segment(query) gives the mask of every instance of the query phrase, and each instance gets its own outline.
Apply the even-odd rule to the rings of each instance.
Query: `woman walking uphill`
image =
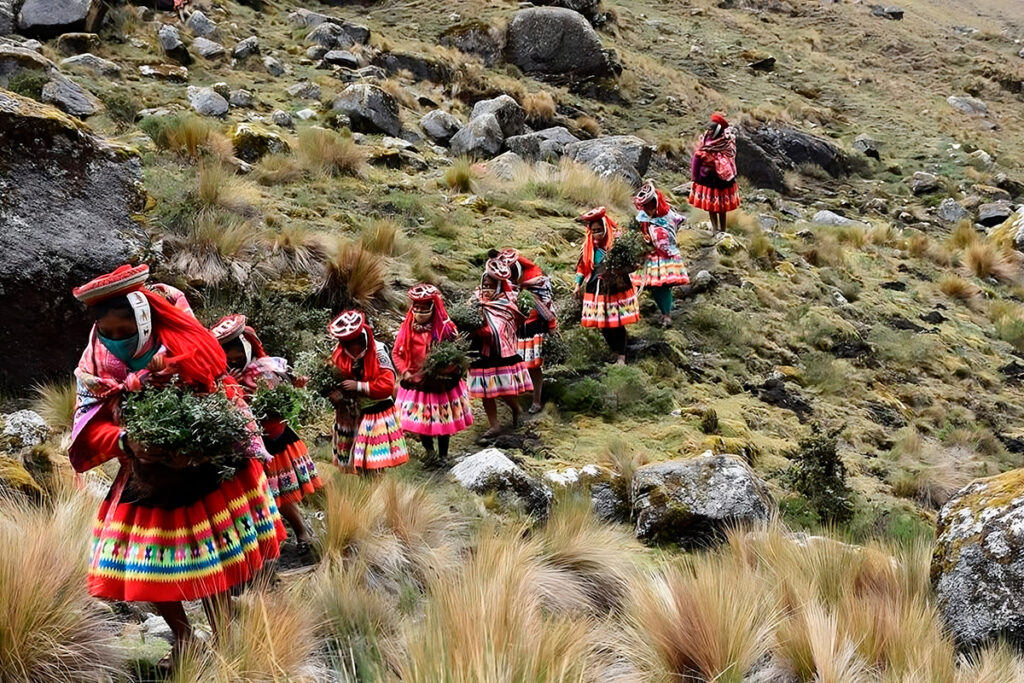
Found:
[[[717,233],[726,229],[726,213],[739,207],[740,199],[736,178],[736,133],[722,114],[716,113],[712,115],[710,125],[702,136],[692,158],[691,171],[693,181],[689,201],[692,206],[709,212],[712,227]]]
[[[649,289],[662,315],[662,324],[665,328],[671,325],[671,312],[674,298],[673,287],[689,284],[689,278],[676,242],[677,230],[686,218],[673,210],[661,190],[656,188],[652,181],[646,181],[633,200],[638,212],[636,219],[646,240],[652,247],[641,270],[632,276],[633,284],[639,288],[645,287]]]
[[[95,323],[77,369],[77,401],[69,456],[75,471],[84,472],[116,457],[122,466],[101,508],[94,529],[93,551],[88,577],[89,591],[94,596],[112,600],[153,602],[175,637],[170,663],[175,661],[194,634],[181,602],[202,599],[216,634],[226,613],[228,591],[252,579],[267,561],[277,558],[284,531],[260,461],[246,457],[228,480],[214,464],[179,464],[172,454],[162,453],[132,441],[121,428],[121,398],[146,386],[165,384],[173,378],[189,389],[201,393],[223,391],[244,410],[241,392],[228,376],[224,351],[210,334],[187,310],[187,301],[177,306],[162,295],[144,288],[149,266],[125,266],[73,290],[74,296],[87,305]]]
[[[472,425],[473,419],[467,386],[460,371],[456,370],[441,377],[428,377],[421,371],[433,345],[453,340],[458,336],[458,330],[449,318],[440,292],[434,285],[420,284],[408,290],[411,306],[396,337],[393,358],[401,379],[397,394],[402,428],[406,433],[418,434],[426,452],[425,463],[430,466],[440,466],[447,462],[450,437]],[[437,441],[437,449],[433,448],[435,436]]]
[[[303,498],[322,488],[322,482],[305,445],[296,432],[279,417],[269,416],[262,421],[263,439],[266,449],[273,459],[264,466],[271,490],[282,516],[293,529],[299,555],[308,553],[312,539],[303,518],[300,503]],[[239,383],[250,398],[261,387],[271,389],[282,384],[295,384],[286,359],[267,355],[254,329],[248,325],[245,315],[233,314],[223,318],[210,330],[225,352],[230,373]]]
[[[626,326],[636,323],[640,319],[635,289],[628,275],[609,271],[603,262],[612,248],[617,234],[617,227],[607,214],[605,207],[599,207],[581,215],[577,220],[586,225],[586,233],[577,267],[573,294],[583,299],[581,326],[599,329],[609,347],[617,356],[617,363],[624,366],[627,342]]]

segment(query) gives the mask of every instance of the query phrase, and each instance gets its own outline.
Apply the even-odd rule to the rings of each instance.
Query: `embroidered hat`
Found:
[[[134,267],[126,264],[119,267],[112,272],[98,277],[72,290],[74,297],[87,305],[93,305],[107,299],[141,289],[149,276],[150,270],[148,264],[142,264]]]
[[[337,341],[346,341],[355,338],[361,334],[366,326],[366,322],[364,314],[357,310],[347,310],[339,314],[328,326],[327,330],[329,335]]]
[[[485,265],[484,274],[500,281],[506,281],[510,279],[511,275],[511,271],[508,265],[497,258],[493,258],[488,260]]]
[[[657,191],[653,181],[647,179],[634,196],[634,204],[641,208],[653,200],[657,201]]]
[[[723,114],[716,112],[711,115],[710,120],[713,123],[715,123],[725,128],[729,127],[729,123]]]
[[[431,284],[425,283],[420,283],[409,289],[407,293],[408,297],[414,302],[422,302],[433,301],[440,293],[437,287]]]
[[[239,314],[231,314],[220,319],[210,330],[214,337],[222,344],[234,340],[243,334],[247,321],[246,316]]]
[[[519,261],[519,252],[514,248],[506,248],[499,251],[496,257],[500,262],[510,265]]]
[[[601,206],[591,210],[583,214],[576,219],[579,222],[587,224],[603,219],[606,215],[607,211],[605,207]]]

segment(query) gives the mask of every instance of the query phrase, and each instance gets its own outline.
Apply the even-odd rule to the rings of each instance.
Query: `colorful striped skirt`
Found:
[[[581,326],[593,328],[611,328],[622,327],[636,323],[639,319],[639,307],[634,286],[624,286],[609,285],[605,279],[593,278],[587,283],[583,300]]]
[[[347,472],[374,470],[397,466],[407,462],[409,457],[404,435],[399,422],[398,413],[392,400],[388,399],[368,407],[352,419],[338,414],[335,421],[333,447],[335,465]]]
[[[279,543],[287,537],[260,461],[248,460],[231,479],[187,506],[172,508],[152,507],[121,501],[111,510],[111,495],[102,504],[94,527],[92,556],[88,577],[90,595],[111,600],[159,602],[190,601],[225,592],[254,578],[266,562],[279,557]]]
[[[541,367],[543,363],[542,352],[545,335],[549,333],[550,329],[549,324],[539,316],[531,316],[518,331],[517,349],[525,366],[529,369]]]
[[[456,387],[446,391],[428,391],[412,386],[400,386],[397,393],[397,401],[401,418],[401,427],[406,432],[426,436],[449,436],[464,430],[473,424],[473,417],[466,382],[460,379]]]
[[[305,497],[322,488],[323,484],[305,444],[298,438],[286,446],[279,452],[273,454],[273,459],[264,466],[270,488],[278,506],[290,503],[298,503]]]
[[[740,197],[737,184],[734,180],[728,183],[717,183],[723,187],[714,187],[695,182],[693,183],[689,197],[689,204],[701,210],[716,213],[723,213],[737,209],[740,205]]]
[[[673,256],[664,256],[657,254],[652,254],[647,257],[646,263],[639,272],[630,275],[634,286],[639,287],[681,286],[689,284],[690,280],[681,256],[677,254]]]
[[[482,359],[473,363],[470,368],[469,383],[469,393],[472,398],[490,399],[508,396],[516,396],[532,392],[533,384],[528,370],[519,355],[496,359]]]

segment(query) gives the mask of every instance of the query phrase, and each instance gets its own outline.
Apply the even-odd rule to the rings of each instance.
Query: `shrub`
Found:
[[[571,384],[561,399],[561,405],[569,411],[600,416],[611,419],[617,416],[641,417],[667,414],[673,408],[672,391],[657,387],[649,376],[637,367],[615,365],[605,369],[601,378],[585,377]]]
[[[37,101],[41,100],[43,87],[49,82],[48,76],[41,72],[29,70],[22,70],[11,76],[8,82],[7,89],[17,94]]]
[[[827,394],[834,394],[844,390],[852,380],[849,366],[835,359],[828,353],[814,351],[803,356],[802,361],[804,368],[804,377],[807,383]]]
[[[701,415],[700,428],[703,433],[708,434],[717,434],[719,429],[719,421],[717,413],[713,408],[706,408]]]
[[[119,87],[107,91],[101,94],[100,98],[110,119],[121,128],[129,127],[134,123],[138,113],[142,108],[141,104],[129,89]]]
[[[846,483],[847,470],[837,451],[837,436],[840,430],[823,433],[819,425],[813,425],[811,434],[799,440],[798,449],[787,454],[793,463],[787,473],[786,479],[789,485],[808,500],[821,518],[829,523],[837,523],[849,520],[853,513],[852,491]]]
[[[297,154],[303,167],[311,173],[323,176],[358,175],[362,168],[365,160],[364,153],[352,139],[322,128],[310,127],[299,132]]]

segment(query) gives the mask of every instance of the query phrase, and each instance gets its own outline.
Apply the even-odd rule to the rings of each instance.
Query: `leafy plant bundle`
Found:
[[[536,304],[533,294],[527,290],[523,290],[519,292],[517,299],[517,304],[520,312],[525,316],[529,316],[534,309]]]
[[[610,273],[621,276],[625,276],[636,271],[642,266],[649,251],[650,247],[640,231],[630,230],[625,232],[617,238],[605,259],[606,268]]]
[[[425,378],[436,380],[442,380],[454,377],[460,377],[467,371],[470,364],[470,358],[468,352],[468,343],[466,337],[461,335],[453,340],[443,341],[433,345],[425,360],[421,370]]]
[[[183,459],[189,465],[215,464],[222,472],[222,476],[231,476],[240,459],[255,456],[251,449],[250,418],[222,393],[198,394],[176,383],[162,387],[151,387],[127,396],[122,405],[122,425],[128,437],[151,450],[150,457],[162,457],[179,464]]]
[[[256,420],[279,419],[289,424],[294,424],[299,421],[308,402],[307,397],[307,392],[294,386],[289,382],[282,382],[272,387],[262,381],[258,387],[250,402],[250,407]]]
[[[294,365],[295,373],[308,378],[306,389],[314,394],[325,397],[334,391],[339,390],[342,380],[340,372],[334,364],[330,357],[324,357],[312,352],[299,354]]]
[[[542,347],[542,355],[545,365],[556,366],[564,364],[569,360],[571,353],[568,343],[559,333],[549,333],[544,336]]]
[[[824,430],[815,423],[810,434],[799,440],[798,449],[787,454],[793,464],[785,474],[785,480],[791,487],[807,499],[823,521],[827,523],[841,523],[849,520],[854,513],[853,492],[847,483],[847,469],[837,449],[837,438],[842,428],[829,431]]]
[[[479,304],[475,300],[471,299],[466,301],[455,303],[447,309],[449,317],[461,332],[468,333],[472,333],[483,327],[485,323]]]

